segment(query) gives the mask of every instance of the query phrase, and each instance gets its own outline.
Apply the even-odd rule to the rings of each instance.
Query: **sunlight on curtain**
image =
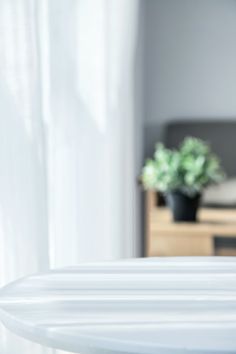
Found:
[[[44,270],[50,267],[65,266],[88,260],[103,260],[135,256],[138,252],[136,195],[135,136],[135,117],[134,66],[136,50],[138,11],[138,0],[41,0],[0,0],[0,197],[0,285],[27,274]],[[17,337],[1,328],[0,354],[62,354],[61,351],[50,350]]]
[[[134,158],[134,127],[135,123],[134,110],[134,67],[136,44],[136,33],[138,13],[138,1],[96,0],[80,0],[70,1],[70,7],[66,6],[65,0],[51,0],[49,13],[50,41],[50,117],[48,123],[49,179],[50,201],[49,205],[50,235],[50,260],[52,266],[61,266],[87,260],[99,260],[129,257],[137,254],[135,197],[136,193],[136,174]]]
[[[47,269],[48,263],[47,210],[45,155],[41,114],[40,81],[38,70],[39,64],[39,57],[35,27],[35,1],[27,1],[1,0],[0,5],[0,284],[2,285],[26,274]],[[1,327],[0,340],[0,354],[9,354],[16,353],[23,354],[32,353],[33,343],[25,344],[23,340],[12,341],[12,336]],[[35,354],[41,353],[41,351],[34,351]]]
[[[1,180],[0,185],[0,250],[1,254],[0,281],[3,284],[27,273],[48,268],[47,210],[45,155],[41,111],[40,86],[38,72],[38,54],[35,35],[35,12],[34,1],[21,1],[1,0],[0,5],[0,118],[0,176]]]

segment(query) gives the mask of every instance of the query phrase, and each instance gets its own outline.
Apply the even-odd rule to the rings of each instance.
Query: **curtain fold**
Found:
[[[100,260],[134,256],[136,251],[135,228],[135,207],[134,203],[135,193],[134,138],[133,133],[134,123],[133,67],[135,52],[138,12],[137,1],[114,0],[82,1],[70,1],[70,7],[65,11],[65,0],[51,0],[48,19],[50,31],[50,44],[49,53],[50,73],[50,112],[48,122],[49,182],[50,200],[49,207],[51,266],[59,266],[86,260]]]
[[[41,269],[45,271],[48,267],[47,202],[46,179],[46,169],[44,135],[41,112],[41,104],[39,66],[39,54],[37,42],[35,35],[35,5],[33,1],[21,1],[1,0],[0,5],[0,179],[0,281],[1,285],[31,272],[35,272]]]
[[[0,0],[0,220],[0,285],[4,284],[26,274],[45,270],[49,267],[60,267],[91,260],[107,260],[134,256],[138,254],[137,219],[138,214],[136,177],[137,167],[135,158],[137,123],[135,119],[135,86],[134,82],[139,12],[139,0],[81,0]],[[32,354],[56,352],[19,339],[2,330],[0,349],[2,354],[12,354],[17,347],[17,354]]]

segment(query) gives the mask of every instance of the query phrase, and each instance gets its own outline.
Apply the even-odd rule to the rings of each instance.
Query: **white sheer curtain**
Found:
[[[138,0],[0,0],[0,231],[0,281],[1,285],[26,274],[44,270],[49,267],[64,266],[87,260],[100,260],[135,256],[138,252],[137,223],[137,195],[135,178],[137,173],[136,154],[135,88],[134,81],[138,18]],[[32,354],[47,352],[43,348],[19,339],[9,340],[9,334],[1,330],[1,354]]]

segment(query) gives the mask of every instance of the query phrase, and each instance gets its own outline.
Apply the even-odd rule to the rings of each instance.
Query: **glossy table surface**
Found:
[[[126,353],[147,354],[222,353],[236,353],[236,258],[213,258],[169,258],[137,259],[113,262],[84,264],[74,267],[50,271],[45,274],[33,275],[10,284],[0,290],[0,318],[6,327],[16,334],[47,346],[82,354],[117,354]]]

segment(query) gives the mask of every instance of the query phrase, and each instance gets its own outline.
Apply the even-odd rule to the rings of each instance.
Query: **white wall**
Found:
[[[144,66],[145,90],[145,114],[146,124],[157,124],[161,126],[164,122],[175,119],[208,118],[226,118],[236,117],[236,0],[147,0],[145,4],[145,61]]]

